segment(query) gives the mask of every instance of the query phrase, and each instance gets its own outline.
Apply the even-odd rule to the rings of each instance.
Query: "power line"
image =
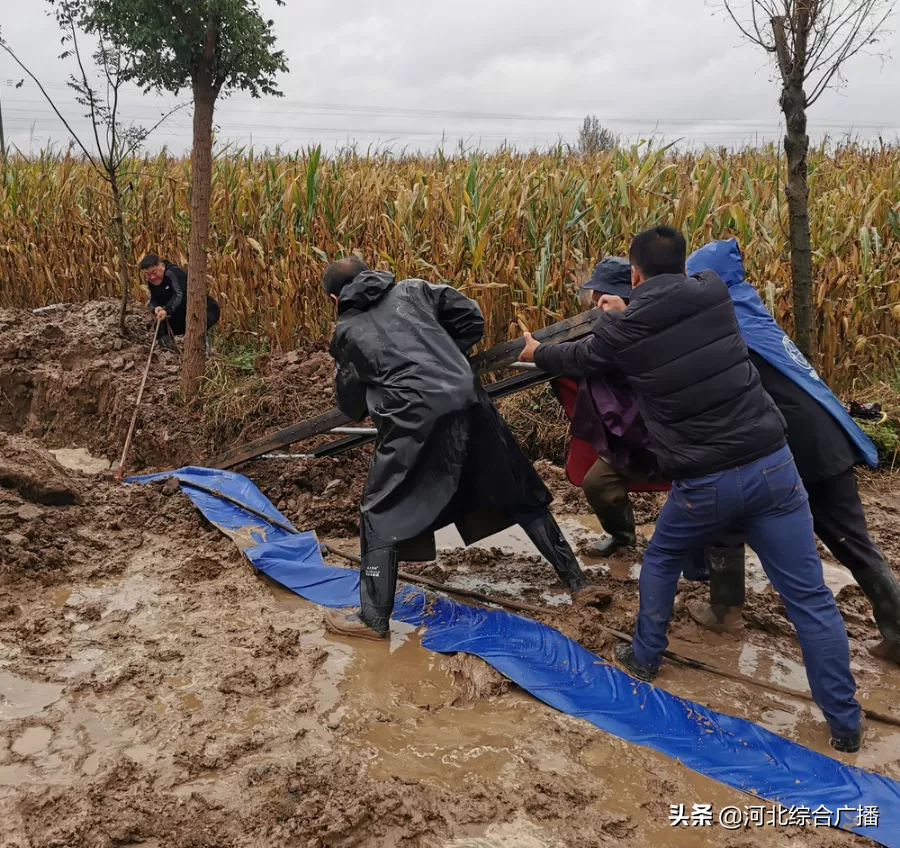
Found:
[[[494,129],[481,131],[477,128],[437,129],[342,126],[341,127],[266,123],[236,123],[229,120],[227,115],[219,114],[218,124],[232,130],[277,130],[285,132],[329,132],[400,135],[481,135],[494,137],[503,136],[555,136],[568,134],[558,130],[535,130],[517,129],[506,131]],[[633,125],[644,123],[646,128],[652,126],[677,127],[678,134],[697,135],[712,137],[723,134],[743,133],[768,132],[779,133],[783,132],[781,125],[776,122],[758,123],[720,121],[716,123],[695,122],[687,123],[642,122],[635,119]],[[843,132],[870,129],[886,132],[900,130],[900,124],[881,123],[877,124],[857,123],[811,122],[808,127],[810,131],[836,130]],[[13,107],[7,107],[5,112],[17,114],[7,125],[22,124],[23,120],[19,115],[23,113],[34,115],[34,119],[26,122],[30,126],[36,124],[57,124],[58,120],[55,114],[49,110],[43,111]],[[88,116],[65,114],[66,119],[70,121],[89,120]],[[123,115],[127,120],[137,116]],[[246,110],[241,116],[247,118]]]
[[[229,110],[229,102],[264,104],[272,103],[272,107],[261,105],[251,110],[238,109],[243,115],[249,112],[258,113],[289,114],[293,113],[354,115],[378,117],[396,117],[447,118],[461,120],[478,120],[580,122],[585,116],[518,114],[426,109],[326,103],[285,99],[258,99],[250,97],[233,96],[223,100],[216,108],[216,114]],[[689,117],[666,118],[615,116],[598,116],[599,122],[610,124],[647,124],[671,126],[716,125],[740,126],[745,125],[755,126],[781,120],[773,117],[757,118]],[[866,129],[877,129],[890,126],[900,125],[900,119],[891,124],[872,119],[858,121],[840,122],[812,122],[811,126],[838,128],[850,126]],[[125,103],[125,108],[154,109],[151,105],[144,103]],[[69,88],[63,83],[44,84],[49,88]],[[9,102],[42,103],[38,100],[14,100]],[[142,95],[141,89],[128,89],[132,93]],[[8,85],[14,81],[6,80]]]

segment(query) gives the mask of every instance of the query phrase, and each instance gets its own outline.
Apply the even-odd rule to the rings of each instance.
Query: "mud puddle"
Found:
[[[566,538],[576,553],[581,564],[589,571],[596,569],[623,579],[638,579],[640,572],[640,563],[629,561],[634,557],[618,555],[605,559],[587,555],[584,550],[585,544],[604,537],[604,532],[597,518],[592,514],[579,514],[559,517],[558,522]],[[521,527],[514,525],[506,530],[476,543],[476,547],[487,549],[496,548],[515,554],[528,556],[536,555],[537,551]],[[850,572],[834,560],[823,555],[822,560],[826,584],[836,596],[843,588],[856,584]],[[773,591],[759,559],[753,551],[746,548],[746,584],[748,589],[758,592]],[[435,535],[438,549],[448,550],[461,548],[465,545],[454,526],[442,529]],[[653,523],[637,525],[638,539],[646,543],[653,534],[654,527]],[[512,593],[526,589],[526,584],[514,585],[507,581],[508,586],[500,587],[502,591]],[[470,581],[456,579],[453,583],[461,588],[478,588]]]
[[[745,803],[745,797],[654,753],[613,738],[583,722],[554,711],[489,675],[486,688],[462,697],[458,679],[448,669],[452,660],[425,650],[413,628],[395,623],[389,644],[364,643],[327,636],[321,626],[322,610],[255,574],[247,563],[237,562],[217,580],[201,583],[186,577],[185,561],[164,538],[150,536],[119,578],[62,587],[40,599],[34,608],[83,626],[60,650],[43,651],[45,683],[30,682],[15,718],[0,725],[0,807],[27,792],[83,791],[84,784],[122,768],[138,769],[144,802],[153,805],[168,796],[186,801],[194,797],[239,817],[246,808],[248,787],[261,779],[264,796],[270,779],[294,768],[300,756],[357,762],[361,778],[377,786],[416,786],[416,792],[454,800],[455,812],[436,830],[448,832],[445,844],[498,846],[596,844],[610,838],[637,844],[718,845],[717,835],[673,832],[668,821],[669,803],[712,803],[716,809]],[[23,678],[3,672],[4,693],[21,690]],[[754,844],[781,844],[774,832]],[[596,836],[582,843],[584,830]],[[148,824],[147,837],[159,837]]]
[[[719,845],[720,830],[673,832],[668,823],[669,804],[743,805],[750,799],[690,772],[676,762],[608,736],[586,723],[550,710],[479,664],[426,652],[413,628],[396,625],[389,644],[354,643],[324,635],[321,610],[258,575],[228,540],[202,522],[184,497],[113,486],[101,475],[88,483],[78,477],[86,501],[102,508],[58,507],[24,519],[21,502],[12,498],[6,519],[14,529],[45,537],[56,558],[38,568],[29,561],[0,573],[11,601],[0,606],[0,810],[5,839],[34,848],[138,844],[225,848],[283,844],[427,848],[470,841],[481,848],[505,846]],[[532,554],[505,554],[497,571],[492,556],[472,549],[464,562],[459,551],[424,566],[516,594],[538,593],[543,604],[563,593],[549,567]],[[797,717],[790,703],[729,691],[675,669],[665,685],[775,727],[782,721],[785,734],[822,730],[816,715]],[[738,652],[734,660],[790,680],[797,670],[785,661],[765,671],[768,643],[763,637],[756,654]],[[784,845],[785,835],[774,831],[755,837],[753,844]],[[850,836],[816,833],[817,844],[852,844]],[[552,611],[564,624],[576,612],[564,604]],[[632,578],[619,580],[622,598],[634,595]],[[893,743],[874,737],[886,760]],[[875,691],[882,685],[873,673],[864,685]],[[778,652],[796,662],[790,645]],[[690,643],[691,631],[675,636]]]
[[[331,716],[360,750],[368,775],[378,780],[393,777],[447,791],[459,798],[493,784],[519,796],[527,811],[558,802],[562,795],[582,798],[572,823],[576,831],[589,829],[626,842],[640,834],[639,845],[678,846],[721,845],[720,834],[673,829],[668,820],[669,804],[711,803],[716,810],[753,803],[748,797],[691,771],[664,756],[610,736],[588,724],[548,708],[515,687],[501,695],[485,697],[463,707],[450,706],[456,693],[444,668],[448,660],[423,649],[414,633],[390,654],[383,645],[345,643],[351,652],[339,684],[342,705]],[[547,812],[533,819],[527,815],[505,825],[480,828],[445,845],[496,848],[509,845],[550,846],[578,844],[561,838],[559,825],[549,831],[540,826]],[[707,697],[718,693],[708,680],[694,680],[675,669],[668,682]],[[774,832],[755,834],[754,845],[781,844],[782,835]],[[888,752],[868,759],[868,767],[888,761]],[[811,735],[823,732],[810,720]]]
[[[656,683],[664,689],[717,710],[753,720],[776,733],[831,756],[827,728],[817,707],[801,699],[776,693],[668,662]],[[808,693],[809,689],[800,651],[790,624],[784,619],[784,633],[775,635],[746,626],[740,636],[712,634],[697,627],[685,613],[675,618],[670,632],[671,650],[764,681]],[[537,554],[521,528],[516,527],[478,543],[482,553],[469,553],[466,560],[445,549],[462,542],[454,532],[443,531],[438,537],[449,565],[445,583],[545,604],[555,590],[544,588],[553,578],[546,563],[536,561],[528,568],[507,565],[507,560],[519,561]],[[558,621],[549,616],[548,622],[591,649],[602,624],[631,633],[637,606],[637,580],[640,570],[639,554],[600,560],[579,554],[582,566],[597,579],[609,574],[614,598],[612,609],[589,613],[587,621],[574,610]],[[900,718],[900,674],[894,666],[871,657],[862,644],[851,640],[853,669],[859,688],[858,697],[865,707]],[[900,729],[871,720],[864,751],[854,759],[855,765],[900,778]],[[585,540],[601,532],[596,517],[580,515],[561,518],[559,523],[576,552]],[[747,589],[777,600],[757,556],[747,550]],[[836,594],[853,581],[848,570],[823,558],[825,581]],[[612,640],[600,639],[602,655],[609,659]],[[638,533],[646,539],[652,535],[653,525],[643,525]],[[684,582],[680,585],[696,592],[705,593],[704,587]],[[621,605],[627,614],[618,613]]]
[[[88,451],[83,448],[52,449],[50,452],[59,464],[68,469],[90,475],[97,475],[102,474],[110,470],[111,466],[108,460],[92,456]]]
[[[50,684],[30,681],[7,673],[0,669],[0,720],[6,720],[23,718],[37,714],[61,697],[62,687]]]

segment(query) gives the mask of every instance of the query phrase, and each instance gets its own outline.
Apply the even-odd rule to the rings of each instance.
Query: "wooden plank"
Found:
[[[553,344],[577,339],[585,336],[602,313],[598,308],[589,311],[536,331],[533,336],[543,343]],[[518,339],[499,345],[472,358],[471,363],[474,372],[481,374],[507,367],[517,360],[524,347],[524,339]]]
[[[265,437],[237,447],[215,457],[208,462],[208,467],[219,469],[231,468],[241,463],[288,446],[302,440],[327,433],[334,428],[353,423],[336,408],[324,414],[273,433]],[[534,337],[545,343],[558,343],[584,337],[601,313],[598,308],[534,332]],[[524,340],[518,339],[495,347],[471,359],[472,369],[478,374],[484,374],[507,367],[517,360],[524,346]],[[488,395],[496,399],[546,381],[548,376],[528,371],[486,387]],[[322,447],[322,456],[329,456],[374,440],[367,436],[350,438]]]
[[[490,385],[486,388],[486,392],[493,401],[520,392],[549,381],[552,377],[542,372],[532,372],[524,375],[518,375]],[[375,437],[362,435],[343,439],[323,445],[308,452],[310,456],[317,458],[333,457],[375,441]]]
[[[312,419],[307,420],[278,431],[260,439],[239,446],[215,457],[208,463],[208,468],[225,469],[233,467],[245,461],[311,437],[327,433],[335,427],[343,426],[353,422],[338,409],[336,408]]]

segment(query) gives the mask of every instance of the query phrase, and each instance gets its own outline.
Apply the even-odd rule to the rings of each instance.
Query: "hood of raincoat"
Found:
[[[367,270],[357,275],[351,283],[345,286],[338,298],[338,313],[342,314],[350,310],[365,311],[380,300],[395,284],[395,278],[392,274]]]
[[[742,256],[737,240],[731,239],[712,242],[694,252],[687,260],[687,274],[693,275],[706,270],[714,271],[727,285],[733,302],[740,329],[747,345],[826,409],[839,424],[860,451],[867,464],[874,468],[878,464],[877,448],[852,418],[838,398],[834,395],[796,345],[773,319],[754,288],[745,280]]]

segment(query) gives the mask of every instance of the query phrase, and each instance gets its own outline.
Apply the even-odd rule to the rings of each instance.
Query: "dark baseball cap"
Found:
[[[616,295],[626,300],[632,296],[631,271],[630,261],[623,257],[607,257],[597,264],[590,279],[580,287],[584,290],[595,291],[602,294]]]

